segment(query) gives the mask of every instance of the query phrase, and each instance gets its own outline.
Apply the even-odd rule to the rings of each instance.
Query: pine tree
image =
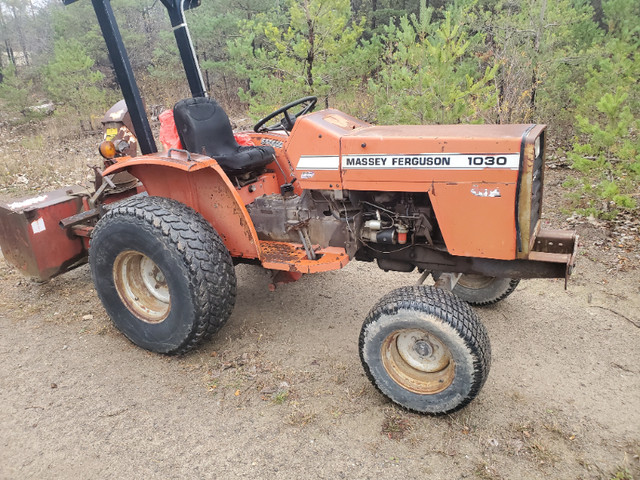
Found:
[[[239,76],[246,75],[250,80],[249,89],[241,91],[241,98],[249,101],[252,112],[260,115],[272,111],[275,107],[307,95],[320,96],[325,106],[329,106],[329,99],[341,93],[363,78],[370,66],[365,59],[372,56],[363,55],[363,46],[358,42],[363,30],[362,23],[356,23],[351,18],[350,4],[348,0],[291,0],[285,15],[285,22],[281,26],[271,21],[270,15],[257,15],[255,19],[243,22],[242,36],[230,45],[231,60],[235,65]]]
[[[70,111],[80,116],[92,111],[97,112],[105,111],[106,103],[106,93],[100,85],[104,77],[102,73],[94,69],[94,60],[89,57],[80,43],[74,40],[68,41],[58,40],[54,46],[54,58],[44,69],[43,73],[46,89],[52,100],[61,106],[61,110]]]
[[[443,21],[436,23],[431,20],[433,11],[424,12],[422,19],[403,17],[398,28],[392,22],[386,27],[383,39],[385,51],[379,75],[369,81],[369,92],[373,96],[379,123],[440,123],[483,122],[482,114],[497,100],[492,83],[498,64],[481,68],[478,59],[471,55],[471,46],[482,38],[477,34],[470,34],[452,12],[448,11]]]

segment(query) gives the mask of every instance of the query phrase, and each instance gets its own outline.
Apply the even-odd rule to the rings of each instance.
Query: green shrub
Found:
[[[614,0],[603,4],[610,30],[603,45],[593,50],[595,60],[587,72],[576,114],[576,134],[572,150],[567,154],[573,168],[582,175],[578,190],[579,196],[572,196],[572,202],[578,212],[591,214],[601,218],[612,219],[622,211],[637,213],[640,178],[640,94],[636,81],[640,76],[640,56],[637,51],[640,46],[640,9],[629,0]]]

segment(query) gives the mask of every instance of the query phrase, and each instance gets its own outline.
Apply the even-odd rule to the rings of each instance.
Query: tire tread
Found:
[[[412,310],[434,315],[442,322],[448,324],[457,331],[474,356],[473,369],[473,385],[467,397],[454,408],[446,411],[438,412],[440,414],[454,412],[469,404],[477,395],[486,381],[490,369],[491,359],[491,347],[487,331],[469,305],[450,292],[439,288],[421,285],[401,287],[384,296],[371,310],[363,324],[359,339],[359,346],[360,358],[366,374],[373,385],[384,395],[364,358],[364,349],[368,327],[375,322],[383,315],[394,315],[400,310]],[[404,405],[400,405],[404,408],[422,413],[419,409]]]
[[[161,197],[134,197],[117,204],[103,216],[92,233],[92,241],[104,241],[100,237],[108,234],[108,224],[112,218],[126,219],[134,217],[143,222],[141,227],[153,232],[158,232],[182,254],[182,260],[190,273],[188,278],[195,308],[195,320],[193,328],[181,345],[165,353],[174,355],[183,354],[195,348],[221,328],[231,315],[235,303],[236,291],[236,279],[233,264],[228,251],[216,231],[202,216],[189,207],[177,201]],[[93,256],[91,248],[89,252],[90,264]]]

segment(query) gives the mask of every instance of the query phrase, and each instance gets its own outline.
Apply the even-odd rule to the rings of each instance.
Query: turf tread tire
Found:
[[[479,393],[487,378],[491,363],[491,347],[487,331],[469,305],[451,293],[439,288],[427,286],[408,286],[394,290],[382,298],[371,310],[363,324],[359,339],[359,350],[361,362],[367,376],[376,389],[404,408],[421,413],[444,414],[456,411],[468,405]],[[390,378],[377,378],[371,367],[380,372],[381,358],[375,358],[376,365],[369,365],[365,357],[368,342],[373,342],[372,331],[383,316],[396,316],[400,311],[424,313],[432,316],[442,323],[449,326],[455,331],[466,347],[473,360],[470,385],[463,397],[454,405],[449,404],[441,406],[428,404],[439,394],[416,396],[410,394],[410,401],[405,400],[407,392]]]
[[[485,288],[477,289],[472,289],[458,283],[454,287],[452,292],[470,305],[480,307],[491,306],[503,300],[507,297],[512,294],[521,281],[519,279],[495,277],[492,283]],[[432,272],[432,276],[436,282],[441,274],[440,272]]]
[[[216,231],[202,216],[189,207],[175,200],[159,197],[133,197],[114,206],[100,219],[92,233],[89,254],[89,261],[96,291],[113,322],[132,342],[157,353],[172,354],[183,354],[195,348],[221,328],[231,315],[235,303],[236,291],[236,278],[232,260],[229,253]],[[105,282],[98,277],[109,275],[113,284],[113,274],[100,256],[100,250],[112,244],[111,231],[114,225],[126,225],[133,230],[140,229],[147,235],[157,238],[162,247],[170,251],[179,268],[165,273],[184,276],[179,280],[185,282],[189,293],[189,323],[186,334],[172,345],[141,345],[139,340],[123,330],[119,324],[122,320],[116,315],[123,315],[123,308],[129,311],[121,301],[119,305],[113,305],[113,291],[110,296],[103,288],[97,288]],[[136,319],[130,316],[129,321]]]

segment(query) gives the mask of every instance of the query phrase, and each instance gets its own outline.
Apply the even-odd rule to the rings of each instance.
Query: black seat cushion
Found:
[[[215,159],[224,171],[229,174],[238,175],[259,169],[274,161],[274,148],[269,146],[241,146],[236,142],[228,116],[217,102],[211,98],[197,97],[179,101],[174,108],[174,117],[179,137],[185,149],[190,152],[209,156]]]

